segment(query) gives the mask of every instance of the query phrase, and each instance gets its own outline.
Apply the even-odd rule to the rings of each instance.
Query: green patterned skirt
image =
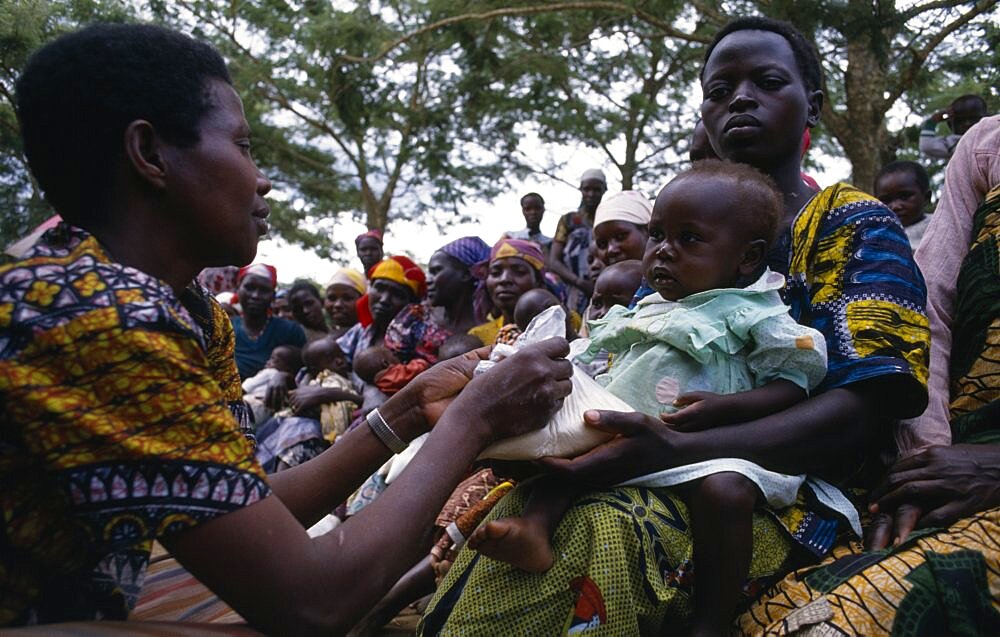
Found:
[[[420,630],[423,635],[478,635],[541,634],[635,635],[655,633],[664,625],[686,626],[692,613],[693,551],[688,510],[682,499],[668,489],[620,488],[588,494],[577,501],[558,527],[553,542],[556,564],[545,574],[527,573],[464,548],[426,611]],[[778,515],[763,511],[753,514],[753,557],[745,592],[748,602],[794,567],[819,559],[801,548],[789,529],[807,530],[812,516],[800,507],[792,507]],[[495,507],[486,521],[520,514],[528,490],[518,487]]]

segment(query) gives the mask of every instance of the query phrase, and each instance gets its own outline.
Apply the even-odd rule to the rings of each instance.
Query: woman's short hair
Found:
[[[778,34],[787,41],[792,51],[799,71],[805,86],[809,91],[822,90],[823,72],[815,47],[797,28],[787,22],[759,16],[749,16],[735,19],[726,24],[717,32],[706,50],[704,60],[706,64],[715,48],[722,39],[732,33],[745,30],[755,30],[768,31]],[[705,65],[703,64],[701,73],[703,77]]]
[[[123,132],[132,121],[148,120],[168,143],[188,148],[199,141],[199,122],[210,107],[208,79],[217,79],[232,84],[225,62],[215,49],[180,33],[152,25],[130,24],[97,24],[60,37],[33,53],[16,84],[16,101],[25,153],[31,170],[52,206],[70,222],[100,222],[109,196],[116,159],[123,153]]]

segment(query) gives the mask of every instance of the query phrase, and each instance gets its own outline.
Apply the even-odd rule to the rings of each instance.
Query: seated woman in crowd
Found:
[[[486,283],[479,293],[483,310],[490,318],[484,323],[470,329],[469,334],[478,337],[484,345],[493,345],[498,333],[503,326],[514,323],[514,309],[521,295],[528,290],[544,286],[544,258],[539,247],[532,242],[522,240],[502,238],[491,249],[488,261],[478,265],[475,271],[476,275]]]
[[[271,304],[274,299],[277,277],[275,267],[263,264],[254,264],[241,269],[237,277],[238,285],[237,294],[243,315],[233,319],[232,324],[236,336],[235,357],[241,378],[246,379],[258,373],[264,366],[274,348],[280,345],[292,345],[301,348],[307,340],[302,326],[291,320],[271,315]]]
[[[336,339],[342,336],[358,322],[356,305],[361,296],[367,291],[367,282],[363,274],[350,268],[340,268],[326,284],[323,306],[330,325],[330,337]]]
[[[592,256],[590,277],[596,290],[596,281],[604,268],[628,260],[642,260],[648,237],[647,227],[652,211],[652,203],[640,191],[623,191],[604,199],[598,207],[595,216],[594,239],[591,245]],[[589,327],[584,323],[580,333],[584,336],[589,335]],[[585,316],[591,313],[594,294],[588,304]]]
[[[476,292],[482,285],[471,273],[471,267],[488,259],[490,250],[488,245],[479,237],[467,236],[448,243],[433,254],[428,265],[427,299],[419,303],[413,303],[402,310],[390,324],[386,331],[385,344],[405,362],[417,357],[433,364],[438,360],[438,348],[453,334],[466,332],[483,320],[482,309],[477,306]]]
[[[596,210],[593,242],[596,249],[596,258],[606,267],[625,260],[642,259],[648,237],[647,227],[652,211],[652,202],[641,192],[628,190],[604,198]]]
[[[743,422],[769,416],[803,400],[826,373],[825,341],[820,333],[793,321],[778,294],[785,278],[768,270],[755,279],[782,216],[781,198],[768,177],[746,165],[706,160],[676,177],[659,193],[649,226],[650,239],[643,262],[655,294],[642,299],[633,310],[616,306],[602,320],[591,324],[590,344],[581,357],[587,363],[597,352],[611,351],[613,363],[608,373],[598,379],[605,388],[633,408],[686,431]],[[758,507],[789,507],[806,478],[770,472],[753,463],[727,457],[632,479],[627,484],[645,486],[683,486],[678,492],[690,510],[695,559],[700,567],[692,634],[722,632],[733,619],[751,559],[752,512]],[[479,528],[469,539],[469,548],[527,571],[546,572],[554,561],[550,539],[570,504],[588,490],[587,485],[545,475],[533,483],[522,516],[495,520]],[[856,521],[857,515],[842,494],[808,514],[836,521],[837,503]],[[832,493],[834,486],[822,483],[823,493]]]
[[[293,318],[304,330],[307,342],[311,342],[329,336],[329,329],[326,323],[323,310],[323,302],[317,289],[310,281],[296,281],[288,291],[288,299]]]
[[[1000,585],[1000,551],[995,540],[1000,534],[1000,428],[997,420],[999,389],[995,336],[1000,328],[1000,274],[995,256],[1000,245],[1000,115],[981,120],[962,137],[947,168],[941,199],[916,256],[928,286],[928,308],[932,337],[928,407],[920,417],[899,424],[895,435],[901,456],[873,496],[874,518],[866,540],[871,553],[860,555],[860,546],[844,547],[823,567],[790,574],[740,618],[743,632],[777,634],[797,628],[821,633],[950,635],[961,634],[996,634],[1000,621],[996,610]]]
[[[296,388],[288,392],[288,406],[265,421],[257,420],[257,446],[254,456],[268,474],[297,466],[319,455],[349,426],[355,409],[363,403],[349,380],[350,370],[345,357],[334,339],[324,338],[309,342],[302,350],[301,355],[304,370],[296,380]]]
[[[423,298],[426,293],[426,284],[425,275],[421,268],[405,256],[393,256],[385,259],[374,265],[369,271],[370,288],[368,292],[358,300],[357,309],[359,322],[336,341],[349,362],[353,361],[355,353],[374,345],[382,345],[388,326],[404,307]]]
[[[32,55],[16,85],[16,101],[26,156],[35,179],[66,223],[48,232],[22,260],[0,267],[0,481],[4,484],[0,528],[0,626],[91,619],[125,619],[141,589],[152,540],[158,539],[179,561],[257,629],[272,633],[345,633],[427,549],[435,516],[476,455],[494,440],[541,426],[570,388],[566,341],[554,338],[514,356],[474,380],[468,380],[483,352],[450,360],[425,373],[317,459],[274,476],[265,476],[230,406],[243,406],[233,353],[234,335],[227,315],[193,279],[204,267],[251,262],[266,228],[268,183],[250,155],[250,130],[224,62],[214,48],[153,25],[95,25],[58,38]],[[363,513],[319,538],[310,538],[304,530],[331,510],[395,451],[433,427],[427,441],[395,485]]]
[[[587,412],[586,423],[617,436],[576,459],[549,459],[544,463],[568,480],[608,487],[641,475],[719,457],[743,458],[777,473],[818,475],[839,485],[870,486],[868,469],[895,419],[917,415],[925,405],[929,335],[924,310],[925,288],[899,223],[882,203],[842,183],[816,193],[800,177],[802,131],[817,124],[823,107],[822,68],[810,43],[790,25],[763,18],[742,18],[724,27],[709,45],[701,75],[703,121],[713,149],[724,159],[751,165],[773,178],[783,196],[783,213],[777,242],[765,262],[787,278],[782,295],[794,320],[821,331],[827,343],[828,374],[808,399],[777,413],[740,423],[683,432],[643,413]],[[698,586],[698,566],[693,557],[690,514],[682,498],[669,489],[619,487],[589,492],[574,503],[553,536],[554,565],[544,574],[525,573],[467,550],[460,555],[442,583],[421,624],[425,636],[442,632],[503,633],[528,624],[540,635],[585,628],[606,634],[643,634],[686,629],[692,615],[693,589]],[[772,512],[755,511],[752,524],[754,542],[744,594],[751,596],[804,561],[815,562],[833,547],[837,525],[804,514],[810,501]],[[493,519],[521,514],[527,491],[519,486],[490,513]],[[811,543],[812,551],[799,551],[791,538]]]

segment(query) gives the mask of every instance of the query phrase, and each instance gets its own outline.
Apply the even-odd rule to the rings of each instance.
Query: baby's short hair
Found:
[[[359,377],[367,383],[371,384],[375,382],[375,377],[383,370],[394,364],[398,364],[399,360],[389,348],[381,345],[376,345],[363,349],[355,355],[353,362],[353,370]]]
[[[523,293],[515,306],[514,315],[515,322],[522,331],[526,329],[531,320],[547,308],[557,305],[561,305],[559,299],[551,292],[544,288],[534,288]]]
[[[694,162],[693,166],[675,177],[674,182],[691,177],[699,177],[727,182],[734,188],[740,189],[741,208],[732,212],[747,233],[750,240],[765,240],[768,247],[774,242],[784,211],[783,199],[780,191],[772,178],[748,164],[711,159]]]
[[[460,333],[450,337],[439,347],[438,356],[439,361],[447,360],[466,353],[484,347],[479,338],[466,333]]]

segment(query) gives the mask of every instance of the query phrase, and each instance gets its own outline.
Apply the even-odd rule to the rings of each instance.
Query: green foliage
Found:
[[[346,215],[379,229],[398,219],[421,219],[441,225],[466,219],[467,200],[488,200],[508,188],[511,180],[533,174],[563,179],[568,158],[547,151],[587,147],[603,154],[620,171],[622,187],[654,191],[684,163],[701,93],[696,81],[706,41],[732,16],[760,13],[791,21],[816,41],[827,75],[827,105],[813,145],[830,154],[849,157],[856,181],[864,187],[881,161],[916,154],[917,122],[962,92],[984,93],[994,110],[1000,105],[1000,31],[995,0],[927,2],[900,7],[886,0],[679,0],[563,1],[511,0],[501,6],[491,0],[373,0],[351,3],[322,0],[158,0],[148,3],[106,0],[0,0],[0,206],[0,240],[9,241],[51,214],[25,168],[11,103],[13,83],[29,52],[51,37],[92,20],[154,19],[214,43],[227,57],[253,131],[255,157],[276,188],[271,223],[277,235],[328,256],[343,249],[329,238],[334,219]],[[525,139],[539,139],[548,154],[526,148]],[[885,127],[887,114],[906,125]]]
[[[14,86],[19,73],[33,50],[58,35],[94,21],[114,22],[129,19],[131,12],[124,3],[106,0],[98,2],[79,0],[64,1],[24,0],[0,0],[0,211],[0,245],[6,245],[29,232],[53,213],[29,173],[19,134],[14,106]]]

